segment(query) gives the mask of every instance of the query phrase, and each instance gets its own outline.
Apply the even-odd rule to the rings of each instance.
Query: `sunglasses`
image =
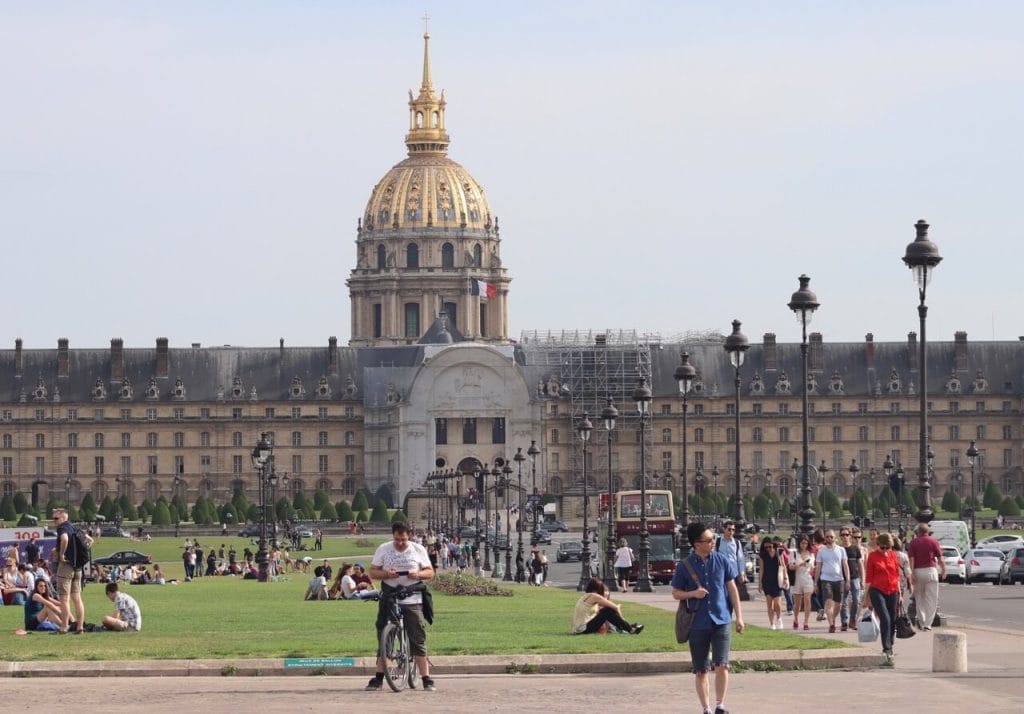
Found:
[[[848,532],[842,532],[840,535],[843,537],[848,537],[852,535]]]

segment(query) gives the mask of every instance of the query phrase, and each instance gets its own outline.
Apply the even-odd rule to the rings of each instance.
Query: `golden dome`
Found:
[[[446,101],[443,90],[439,97],[432,88],[429,52],[429,33],[425,33],[422,83],[418,97],[409,92],[409,132],[405,137],[410,157],[396,165],[377,183],[365,208],[360,228],[369,231],[408,228],[442,228],[491,230],[492,224],[490,208],[482,187],[462,166],[446,157],[449,141],[445,119]],[[369,238],[361,229],[364,238]]]

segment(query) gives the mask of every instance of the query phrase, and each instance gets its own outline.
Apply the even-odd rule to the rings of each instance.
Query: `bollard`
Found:
[[[933,672],[951,672],[962,673],[968,671],[967,656],[967,639],[965,631],[953,631],[935,633],[933,637]]]

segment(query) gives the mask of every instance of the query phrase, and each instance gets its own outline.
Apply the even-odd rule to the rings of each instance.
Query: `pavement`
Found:
[[[747,665],[732,673],[727,701],[730,711],[768,713],[820,712],[823,704],[838,711],[877,712],[926,708],[929,712],[992,711],[1024,712],[1024,634],[958,624],[956,630],[967,634],[968,671],[963,673],[933,673],[933,641],[936,634],[955,628],[937,628],[897,642],[895,667],[881,667],[880,645],[858,646],[856,631],[831,635],[812,615],[810,637],[832,637],[857,646],[841,650],[733,652],[734,661]],[[677,652],[585,655],[432,656],[432,673],[438,678],[438,693],[406,692],[403,696],[416,696],[419,711],[531,711],[591,712],[597,707],[642,701],[647,712],[699,711],[692,688],[688,652],[683,645]],[[299,703],[312,691],[345,692],[346,703],[381,703],[378,693],[360,691],[374,667],[373,658],[354,658],[344,661],[294,662],[278,659],[54,662],[1,662],[0,671],[6,691],[31,693],[35,678],[65,678],[61,689],[96,686],[79,678],[124,677],[124,687],[141,687],[158,698],[145,700],[147,712],[160,713],[158,678],[206,677],[187,686],[188,693],[208,692],[203,705],[215,712],[217,697],[264,688],[264,683],[275,682],[260,699],[261,714],[279,711],[321,711],[321,701],[313,697],[306,706]],[[669,588],[661,586],[652,593],[616,593],[613,598],[623,602],[629,620],[629,602],[675,610]],[[756,599],[743,605],[746,624],[768,627],[764,602]],[[187,689],[179,685],[168,687],[165,711],[180,711],[181,704],[174,692]],[[328,680],[298,680],[302,675],[332,675]],[[107,699],[103,711],[117,711]]]

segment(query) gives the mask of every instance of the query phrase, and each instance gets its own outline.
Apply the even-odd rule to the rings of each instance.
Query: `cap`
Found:
[[[365,566],[360,562],[354,563],[354,565],[360,568],[365,570]]]

